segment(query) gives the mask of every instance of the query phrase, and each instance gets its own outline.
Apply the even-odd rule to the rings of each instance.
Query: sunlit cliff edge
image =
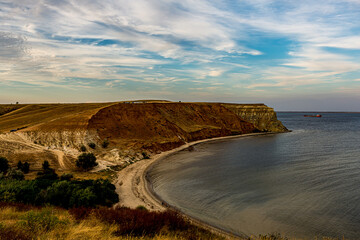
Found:
[[[243,134],[257,132],[283,132],[288,131],[277,118],[273,109],[263,104],[194,103],[187,103],[163,101],[128,101],[126,102],[104,103],[68,104],[26,104],[0,105],[0,156],[5,156],[12,162],[20,160],[31,161],[35,169],[40,168],[43,160],[48,159],[53,166],[62,169],[72,169],[76,158],[81,152],[81,147],[85,146],[89,152],[93,152],[101,163],[118,165],[143,158],[144,154],[151,155],[175,148],[189,142],[208,138]],[[89,143],[95,143],[95,149],[89,148]],[[106,148],[102,147],[104,141],[110,143]]]

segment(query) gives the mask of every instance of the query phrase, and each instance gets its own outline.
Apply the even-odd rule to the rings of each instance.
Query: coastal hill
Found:
[[[110,103],[54,104],[24,104],[0,105],[0,156],[5,156],[14,164],[19,160],[25,160],[30,161],[36,169],[41,167],[41,162],[45,159],[49,160],[54,167],[60,169],[73,169],[75,160],[84,147],[95,154],[101,163],[118,165],[127,162],[136,160],[183,145],[187,142],[209,138],[257,132],[283,132],[287,130],[276,117],[274,110],[263,104],[235,104],[213,103],[187,103],[151,100],[145,101],[130,101]]]

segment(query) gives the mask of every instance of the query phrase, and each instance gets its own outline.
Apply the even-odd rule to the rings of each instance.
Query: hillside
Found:
[[[244,121],[226,108],[218,104],[171,103],[164,104],[156,103],[151,104],[119,104],[104,108],[99,111],[90,119],[88,127],[90,131],[96,131],[101,139],[108,139],[113,145],[120,146],[126,149],[130,148],[135,149],[143,149],[152,152],[168,150],[176,147],[188,142],[201,139],[247,133],[257,131],[253,124]]]
[[[210,103],[182,103],[151,100],[153,101],[132,101],[113,103],[59,104],[0,105],[0,156],[5,156],[14,164],[19,160],[30,161],[34,169],[40,168],[41,161],[48,159],[52,165],[59,169],[70,170],[74,168],[74,161],[80,153],[81,145],[85,147],[96,155],[101,165],[117,165],[143,158],[143,153],[150,155],[175,148],[187,142],[208,138],[264,131],[282,132],[287,130],[277,119],[274,110],[264,105],[249,105]],[[104,141],[110,142],[106,149],[101,146]],[[88,143],[94,143],[96,147],[92,149],[88,147]]]

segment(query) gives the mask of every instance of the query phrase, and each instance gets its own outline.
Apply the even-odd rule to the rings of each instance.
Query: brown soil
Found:
[[[230,110],[218,104],[173,103],[161,104],[162,103],[130,104],[120,103],[102,109],[95,114],[89,121],[88,129],[96,131],[101,139],[108,139],[113,145],[120,146],[125,149],[131,148],[147,150],[151,152],[156,152],[168,150],[179,146],[187,142],[208,138],[255,132],[257,130],[253,124],[244,121]]]

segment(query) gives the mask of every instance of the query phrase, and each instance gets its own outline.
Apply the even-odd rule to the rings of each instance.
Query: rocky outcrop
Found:
[[[237,115],[246,121],[252,123],[260,130],[266,132],[287,132],[288,130],[277,118],[276,114],[273,108],[268,107],[264,104],[222,104],[223,106],[232,111]]]

